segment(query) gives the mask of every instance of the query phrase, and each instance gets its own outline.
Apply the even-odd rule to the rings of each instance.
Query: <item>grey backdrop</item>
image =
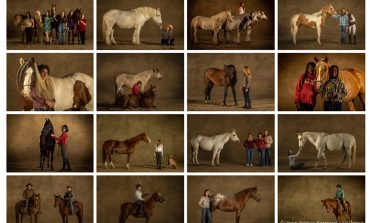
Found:
[[[310,53],[298,54],[287,53],[283,54],[278,54],[278,109],[281,111],[297,111],[294,102],[294,96],[295,88],[296,84],[301,76],[305,72],[306,66],[308,62],[313,61],[314,63],[314,57],[320,58],[328,57],[330,64],[334,64],[338,66],[340,70],[344,69],[353,68],[357,68],[361,69],[365,72],[365,54],[358,53],[354,54],[340,53],[341,54],[327,53]],[[323,101],[319,94],[317,97],[317,101],[314,111],[323,111]],[[356,109],[358,110],[362,109],[362,105],[360,105],[360,100],[357,98],[355,101]],[[347,105],[343,105],[343,110],[348,110]]]
[[[155,207],[153,215],[150,222],[157,223],[164,223],[183,222],[184,214],[184,201],[183,203],[184,195],[184,178],[181,176],[99,176],[97,179],[97,223],[117,222],[119,217],[121,204],[128,202],[134,202],[135,185],[138,183],[142,183],[142,189],[144,193],[148,192],[150,197],[155,192],[160,192],[166,200],[165,204],[155,203]],[[145,222],[145,219],[141,218],[135,218],[132,216],[128,216],[127,223]]]
[[[29,60],[33,57],[37,65],[44,64],[48,65],[50,68],[50,76],[61,77],[72,73],[79,72],[84,73],[93,77],[93,54],[81,54],[44,53],[8,53],[7,56],[7,111],[19,111],[21,110],[19,102],[19,92],[16,83],[17,73],[20,66],[19,60],[21,58]]]

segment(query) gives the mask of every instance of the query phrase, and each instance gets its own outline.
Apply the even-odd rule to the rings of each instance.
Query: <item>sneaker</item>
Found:
[[[249,165],[247,162],[246,166],[248,167]]]

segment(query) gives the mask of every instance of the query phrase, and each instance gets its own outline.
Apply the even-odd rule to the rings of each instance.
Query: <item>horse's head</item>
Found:
[[[249,17],[252,23],[253,24],[258,22],[258,12],[252,12],[254,11],[251,12]]]
[[[330,213],[331,209],[330,205],[328,204],[328,200],[321,200],[322,203],[324,208],[326,209],[327,213]]]
[[[331,3],[325,6],[324,7],[322,10],[323,14],[328,14],[329,16],[334,15],[338,14],[337,13]]]
[[[54,193],[54,208],[55,208],[60,205],[60,204],[62,200],[60,195],[55,195]]]
[[[269,18],[265,15],[264,11],[260,10],[256,13],[259,13],[257,15],[258,19],[264,20],[267,21],[268,19]]]
[[[41,197],[40,193],[36,194],[35,194],[32,199],[33,203],[33,206],[38,210],[40,210],[41,202]]]
[[[297,136],[299,149],[302,149],[305,144],[307,140],[307,138],[302,134],[304,133],[297,133]]]
[[[25,60],[22,58],[20,58],[20,66],[17,73],[17,81],[16,83],[21,94],[23,96],[26,98],[31,98],[31,86],[33,83],[35,79],[35,61],[33,58],[30,60]]]
[[[159,70],[160,69],[154,68],[153,71],[153,76],[158,79],[161,80],[162,78],[162,76]]]
[[[251,72],[249,66],[244,66],[242,69],[243,74],[250,75],[251,75]]]
[[[232,132],[230,134],[230,140],[234,142],[240,143],[240,140],[237,135],[236,130],[232,130]]]
[[[225,15],[226,19],[229,23],[233,22],[233,17],[230,10],[226,10],[228,11],[225,11]]]
[[[154,12],[152,16],[151,17],[155,23],[159,26],[163,25],[162,24],[161,13],[159,8],[155,9],[154,8]]]
[[[229,65],[225,64],[223,70],[227,73],[229,73],[235,75],[236,73],[236,67],[234,65],[230,64]]]
[[[153,194],[154,201],[157,202],[162,203],[162,204],[166,202],[165,198],[160,194],[162,193],[156,192]]]
[[[257,187],[254,187],[250,189],[251,194],[251,198],[252,198],[258,202],[261,202],[261,197],[259,193],[258,192]]]
[[[17,13],[17,14],[14,15],[14,25],[16,25],[20,24],[23,18],[22,19],[22,15]]]
[[[144,132],[143,135],[143,140],[148,143],[151,143],[151,140],[148,136],[146,132]]]
[[[323,59],[318,59],[316,56],[314,59],[316,63],[315,74],[316,76],[315,81],[316,81],[315,85],[316,91],[318,91],[323,83],[325,83],[329,78],[329,71],[330,65],[328,62],[328,58],[326,57]]]

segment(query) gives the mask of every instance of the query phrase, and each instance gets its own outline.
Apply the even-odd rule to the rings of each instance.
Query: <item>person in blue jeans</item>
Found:
[[[339,19],[339,24],[340,40],[340,44],[345,44],[347,39],[348,34],[349,20],[346,11],[346,9],[342,8],[341,10],[341,14],[339,15],[332,15],[332,18]]]
[[[247,138],[244,143],[244,146],[246,150],[247,158],[246,166],[251,166],[252,168],[253,164],[253,160],[254,148],[255,150],[254,145],[254,140],[252,134],[249,133]]]
[[[65,14],[65,10],[64,12],[63,10],[59,16],[57,16],[58,24],[58,33],[59,35],[58,42],[60,45],[64,45],[65,34],[65,30],[67,23],[67,18]]]
[[[209,189],[206,189],[204,192],[202,197],[201,197],[199,202],[198,203],[200,207],[201,205],[201,223],[212,223],[212,221],[210,209],[210,198],[211,194]]]
[[[263,134],[260,132],[259,131],[257,139],[255,141],[256,144],[258,149],[260,164],[260,166],[264,166],[266,165],[265,154],[265,141],[263,137]]]

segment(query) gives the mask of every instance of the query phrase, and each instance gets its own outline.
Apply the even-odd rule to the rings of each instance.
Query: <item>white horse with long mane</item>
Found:
[[[212,40],[213,44],[218,44],[218,34],[221,29],[223,25],[226,21],[230,22],[234,21],[233,20],[230,9],[226,11],[223,11],[217,14],[210,17],[198,16],[194,17],[191,22],[191,26],[190,35],[191,38],[194,43],[198,43],[197,35],[198,29],[207,30],[213,30],[213,36]]]
[[[122,95],[123,93],[124,87],[126,87],[130,89],[132,89],[133,85],[139,81],[139,79],[142,83],[142,89],[144,92],[146,86],[150,79],[154,77],[155,78],[161,80],[162,76],[159,70],[160,69],[155,68],[153,69],[146,70],[134,75],[132,74],[120,74],[115,77],[116,96]]]
[[[135,30],[133,35],[132,44],[140,44],[140,33],[141,29],[145,22],[151,19],[159,26],[161,26],[162,22],[160,8],[156,9],[149,7],[140,7],[129,11],[123,11],[115,9],[110,10],[103,15],[102,29],[103,37],[107,45],[117,44],[113,36],[114,31],[113,27],[116,23],[118,27],[124,29],[129,29],[134,28]]]
[[[43,81],[39,72],[38,67],[34,59],[28,60],[24,60],[22,57],[20,60],[20,66],[17,73],[17,85],[21,95],[27,99],[32,100],[31,93],[31,86],[35,87],[40,96],[47,100],[51,101],[55,101],[54,110],[59,111],[63,111],[69,109],[73,106],[74,100],[74,86],[77,80],[83,82],[86,86],[91,96],[91,100],[85,106],[86,110],[93,111],[93,78],[86,74],[78,72],[66,75],[62,77],[57,77],[49,76]]]
[[[350,134],[346,133],[340,133],[330,134],[323,132],[304,132],[302,133],[298,133],[298,140],[299,150],[303,149],[303,147],[307,141],[314,145],[318,151],[315,165],[315,169],[317,169],[320,159],[323,159],[325,164],[324,169],[328,168],[327,167],[327,162],[326,158],[325,151],[343,151],[343,159],[340,165],[341,167],[348,158],[348,168],[352,168],[355,164],[356,158],[356,141],[354,136]]]
[[[290,29],[293,40],[293,43],[296,44],[296,37],[298,30],[301,26],[307,27],[308,28],[317,29],[317,42],[320,46],[321,44],[320,38],[321,34],[321,29],[324,27],[326,18],[329,14],[329,16],[337,14],[332,4],[328,4],[318,11],[312,14],[306,14],[300,13],[296,14],[291,17],[290,25]]]
[[[199,149],[201,149],[205,151],[212,151],[213,155],[212,156],[212,166],[214,166],[214,162],[217,157],[217,163],[218,167],[220,165],[219,161],[220,157],[220,154],[225,144],[230,140],[239,143],[240,141],[236,133],[236,130],[231,131],[233,132],[228,132],[210,137],[199,135],[196,136],[191,139],[192,159],[192,163],[195,164],[199,165],[198,156]]]

